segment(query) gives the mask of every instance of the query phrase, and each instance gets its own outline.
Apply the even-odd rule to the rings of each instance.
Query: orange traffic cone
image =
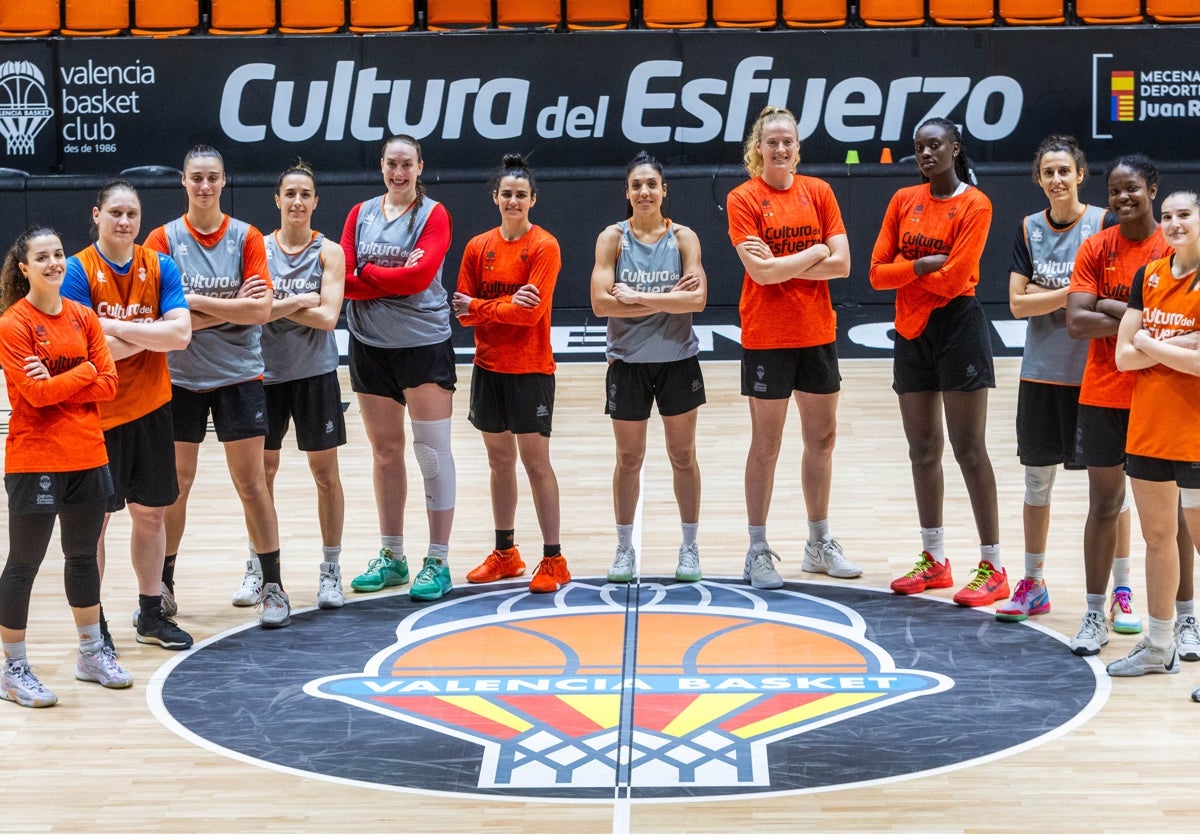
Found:
[[[883,164],[889,164],[893,163],[892,153],[889,147],[884,147],[881,154],[880,163]]]

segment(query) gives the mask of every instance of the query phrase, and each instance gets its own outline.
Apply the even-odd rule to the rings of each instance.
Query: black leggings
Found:
[[[10,512],[8,533],[10,549],[8,560],[0,576],[0,625],[14,630],[26,630],[32,587],[52,536],[56,515],[51,513],[15,514]],[[65,561],[64,572],[65,591],[69,605],[78,608],[96,606],[100,600],[100,580],[97,562],[97,546],[104,519],[106,500],[102,497],[78,503],[61,505],[57,517],[60,523],[61,541]]]

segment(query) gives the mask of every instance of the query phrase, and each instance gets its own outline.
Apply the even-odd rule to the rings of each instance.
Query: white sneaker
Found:
[[[266,628],[274,628],[286,626],[290,623],[290,602],[288,596],[281,588],[279,584],[269,583],[262,588],[262,594],[259,602],[262,612],[259,621],[260,626]]]
[[[1079,656],[1097,655],[1102,647],[1108,643],[1108,623],[1103,613],[1088,610],[1083,618],[1080,630],[1069,644],[1071,652]]]
[[[163,582],[160,587],[163,616],[170,618],[176,615],[178,611],[178,604],[170,588]]]
[[[631,547],[617,546],[615,557],[607,574],[607,581],[613,583],[629,583],[633,578],[636,572],[636,551]]]
[[[1194,615],[1186,615],[1178,618],[1175,623],[1174,632],[1176,648],[1180,659],[1186,661],[1200,661],[1200,625]]]
[[[96,682],[107,688],[125,688],[131,686],[133,682],[133,677],[119,665],[107,650],[102,647],[94,653],[79,653],[74,673],[77,680]]]
[[[7,660],[0,675],[0,697],[26,707],[39,708],[51,706],[57,703],[58,699],[54,693],[45,687],[33,673],[25,661]]]
[[[1128,656],[1110,663],[1106,671],[1110,676],[1131,677],[1157,673],[1173,674],[1180,670],[1179,659],[1174,643],[1168,648],[1160,648],[1153,645],[1147,640],[1143,640],[1134,647]]]
[[[257,605],[262,598],[263,586],[263,578],[261,572],[255,570],[252,561],[247,560],[245,576],[240,586],[232,598],[232,605],[245,607]],[[164,608],[164,615],[167,613]]]
[[[322,562],[320,566],[320,574],[317,601],[318,607],[325,609],[333,609],[341,607],[345,604],[340,575],[340,569],[338,564]]]
[[[702,577],[700,565],[698,547],[696,543],[692,543],[685,545],[681,545],[678,555],[678,563],[675,575],[676,581],[693,583],[701,581]]]
[[[755,552],[752,548],[746,555],[743,576],[744,581],[759,589],[777,589],[783,587],[783,579],[775,568],[776,563],[781,562],[780,556],[768,547],[759,552]]]
[[[841,546],[835,539],[825,539],[818,543],[806,542],[805,552],[801,571],[813,573],[820,573],[839,578],[854,578],[862,575],[862,569],[847,559]]]

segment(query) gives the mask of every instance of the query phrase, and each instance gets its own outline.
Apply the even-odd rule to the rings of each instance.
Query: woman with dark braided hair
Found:
[[[451,417],[456,375],[446,292],[440,278],[451,237],[451,217],[443,205],[427,197],[420,177],[424,164],[419,143],[412,136],[397,135],[384,142],[380,166],[387,193],[353,206],[340,238],[345,260],[345,299],[350,338],[350,374],[373,455],[373,476],[382,547],[365,572],[350,582],[356,591],[374,591],[407,583],[410,575],[403,551],[404,512],[408,483],[404,458],[406,406],[413,429],[413,447],[424,482],[430,541],[421,570],[415,576],[409,595],[416,600],[437,600],[453,588],[447,558],[456,494],[455,466],[451,450]]]
[[[95,312],[59,295],[67,265],[59,234],[44,226],[28,229],[15,241],[0,270],[0,357],[12,412],[5,447],[5,487],[8,497],[8,537],[10,552],[0,577],[0,637],[5,655],[0,676],[0,697],[30,708],[54,705],[58,699],[30,670],[26,656],[26,635],[31,591],[57,521],[60,526],[66,595],[80,636],[75,678],[113,688],[130,687],[132,680],[104,645],[100,627],[100,579],[96,559],[97,545],[112,487],[98,402],[111,400],[117,392],[117,371]]]
[[[943,518],[944,478],[941,463],[944,444],[943,421],[969,495],[980,542],[981,559],[968,584],[953,597],[962,606],[984,606],[1011,595],[999,555],[999,522],[996,483],[985,442],[988,389],[995,386],[989,324],[975,295],[980,273],[980,261],[993,214],[990,200],[974,186],[961,134],[953,122],[935,117],[919,125],[913,146],[923,183],[899,190],[890,201],[871,257],[870,280],[875,289],[896,291],[894,384],[908,446],[923,547],[913,570],[892,582],[891,589],[901,595],[954,585],[949,561],[945,554]]]
[[[551,306],[561,263],[560,245],[550,233],[530,221],[529,214],[537,199],[537,183],[523,156],[508,154],[491,180],[491,197],[500,214],[500,225],[469,240],[464,252],[451,307],[463,326],[473,327],[476,350],[471,384],[470,421],[482,434],[488,457],[496,546],[486,559],[466,576],[471,583],[486,583],[523,574],[525,566],[514,540],[517,493],[516,465],[519,458],[529,479],[537,519],[542,532],[543,554],[528,586],[535,593],[553,593],[572,579],[561,550],[559,485],[551,462],[549,447],[554,408],[555,364],[551,343]]]

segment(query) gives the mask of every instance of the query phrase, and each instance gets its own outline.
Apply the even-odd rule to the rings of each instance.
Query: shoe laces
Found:
[[[1200,626],[1194,616],[1183,616],[1177,622],[1177,630],[1180,643],[1187,645],[1191,645],[1200,646]]]
[[[1112,597],[1112,604],[1122,613],[1128,615],[1133,614],[1132,603],[1132,592],[1126,589],[1121,588],[1114,591]]]
[[[283,590],[277,585],[269,584],[264,586],[257,603],[258,607],[262,611],[273,608],[278,609],[287,608],[288,606]]]
[[[561,562],[561,556],[554,557],[543,557],[536,569],[535,568],[534,577],[543,574],[558,578],[558,567]]]
[[[996,570],[981,565],[973,570],[974,577],[970,582],[966,584],[966,588],[973,591],[977,591],[990,579],[993,574],[996,574]]]
[[[1023,603],[1027,601],[1035,587],[1035,582],[1027,578],[1022,578],[1017,584],[1012,597],[1012,602]]]
[[[1100,613],[1087,612],[1084,617],[1077,638],[1095,638],[1101,636],[1106,628],[1104,622],[1103,617]]]
[[[752,568],[763,568],[764,566],[773,571],[776,564],[782,561],[781,557],[771,549],[767,548],[763,550],[755,553],[752,560]]]
[[[8,670],[8,676],[23,688],[30,691],[39,691],[44,689],[40,681],[26,664],[20,663],[15,663]]]
[[[916,563],[913,568],[905,577],[912,578],[920,577],[934,566],[935,562],[929,554],[923,552]]]
[[[679,554],[679,560],[678,564],[681,568],[688,569],[693,569],[699,567],[699,556],[698,547],[695,543],[681,546]]]
[[[428,583],[437,577],[442,566],[438,563],[434,562],[429,562],[430,558],[428,558],[421,570],[418,571],[415,577],[415,582]]]

